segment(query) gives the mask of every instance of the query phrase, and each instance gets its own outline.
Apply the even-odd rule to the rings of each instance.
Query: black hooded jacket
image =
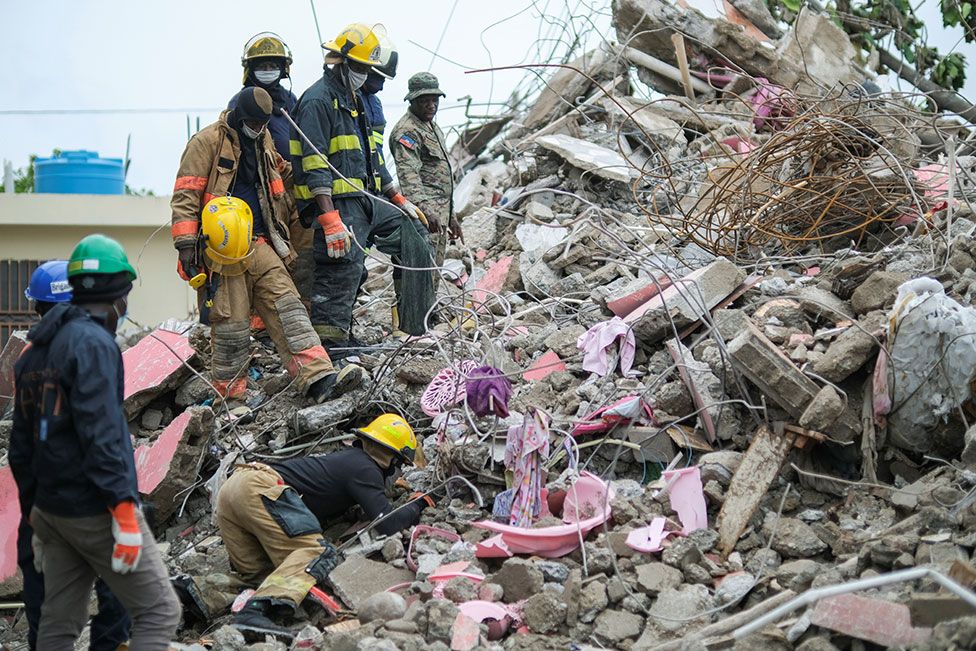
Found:
[[[110,508],[125,500],[139,501],[133,449],[122,406],[124,389],[122,355],[113,337],[105,327],[78,306],[62,303],[53,308],[27,333],[30,344],[15,365],[15,405],[9,453],[9,463],[18,487],[22,512],[26,515],[34,505],[47,512],[64,517],[84,517],[103,514]]]

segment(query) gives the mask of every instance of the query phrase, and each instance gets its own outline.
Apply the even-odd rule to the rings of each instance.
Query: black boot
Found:
[[[309,387],[307,395],[315,405],[338,397],[350,390],[361,385],[365,376],[365,370],[356,364],[347,364],[337,371],[329,374],[314,383]]]
[[[292,641],[295,633],[289,629],[275,623],[269,616],[271,612],[271,604],[265,599],[252,599],[232,618],[231,626],[242,632],[249,641],[263,641],[265,635],[274,635],[282,641]]]

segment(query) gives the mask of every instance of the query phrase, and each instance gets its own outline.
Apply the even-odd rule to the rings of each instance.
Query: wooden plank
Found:
[[[725,501],[718,516],[719,548],[724,557],[734,550],[737,541],[757,509],[762,498],[768,491],[793,447],[797,435],[791,432],[786,432],[781,436],[774,435],[768,427],[762,425],[754,435],[752,442],[730,484]]]

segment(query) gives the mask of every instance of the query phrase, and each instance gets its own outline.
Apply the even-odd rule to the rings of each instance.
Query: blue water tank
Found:
[[[35,172],[34,191],[38,193],[94,194],[124,194],[125,190],[124,167],[123,160],[115,158],[100,158],[96,152],[80,150],[61,152],[58,156],[47,158],[36,158],[34,162]]]

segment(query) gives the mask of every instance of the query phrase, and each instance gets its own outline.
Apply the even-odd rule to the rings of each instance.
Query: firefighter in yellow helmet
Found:
[[[430,248],[428,231],[437,232],[440,226],[399,193],[378,153],[361,91],[370,71],[382,63],[381,41],[370,25],[351,24],[334,39],[322,45],[327,51],[324,75],[305,91],[292,114],[302,134],[293,128],[290,142],[295,180],[295,193],[302,222],[314,228],[313,245],[315,276],[312,292],[312,323],[328,350],[347,350],[357,345],[351,338],[352,312],[359,289],[366,276],[363,249],[369,242],[399,263],[402,252],[411,246],[410,253]],[[394,268],[395,289],[400,297],[400,268]],[[425,263],[404,266],[431,267],[430,255]],[[408,225],[416,231],[404,234],[401,226]],[[424,301],[432,303],[432,289]],[[355,235],[356,243],[351,242],[350,232]],[[409,216],[405,223],[401,218],[404,213]],[[377,200],[383,194],[388,201]],[[327,156],[327,161],[316,150]]]
[[[211,381],[224,398],[244,399],[246,393],[250,350],[250,317],[252,310],[261,317],[287,371],[296,379],[296,387],[315,402],[321,402],[361,383],[365,372],[353,364],[337,370],[321,345],[286,267],[297,256],[289,240],[289,225],[294,219],[294,203],[285,192],[283,178],[291,166],[277,154],[267,127],[273,109],[269,93],[256,86],[242,90],[236,109],[224,111],[218,120],[192,137],[183,153],[172,199],[172,234],[178,254],[178,272],[199,291],[202,309],[208,309],[213,342]]]
[[[379,533],[389,535],[416,524],[423,509],[434,504],[431,498],[417,494],[411,496],[413,501],[395,512],[385,493],[386,481],[404,464],[413,464],[418,442],[410,425],[398,414],[383,414],[355,432],[357,439],[354,446],[326,455],[294,458],[270,465],[255,463],[239,466],[221,488],[217,498],[217,520],[232,566],[247,579],[261,582],[254,596],[235,617],[232,625],[261,639],[265,633],[288,638],[292,633],[274,621],[294,610],[314,585],[324,580],[337,561],[335,550],[323,540],[321,531],[358,504],[366,520],[372,521],[385,514],[392,514],[375,526]]]

